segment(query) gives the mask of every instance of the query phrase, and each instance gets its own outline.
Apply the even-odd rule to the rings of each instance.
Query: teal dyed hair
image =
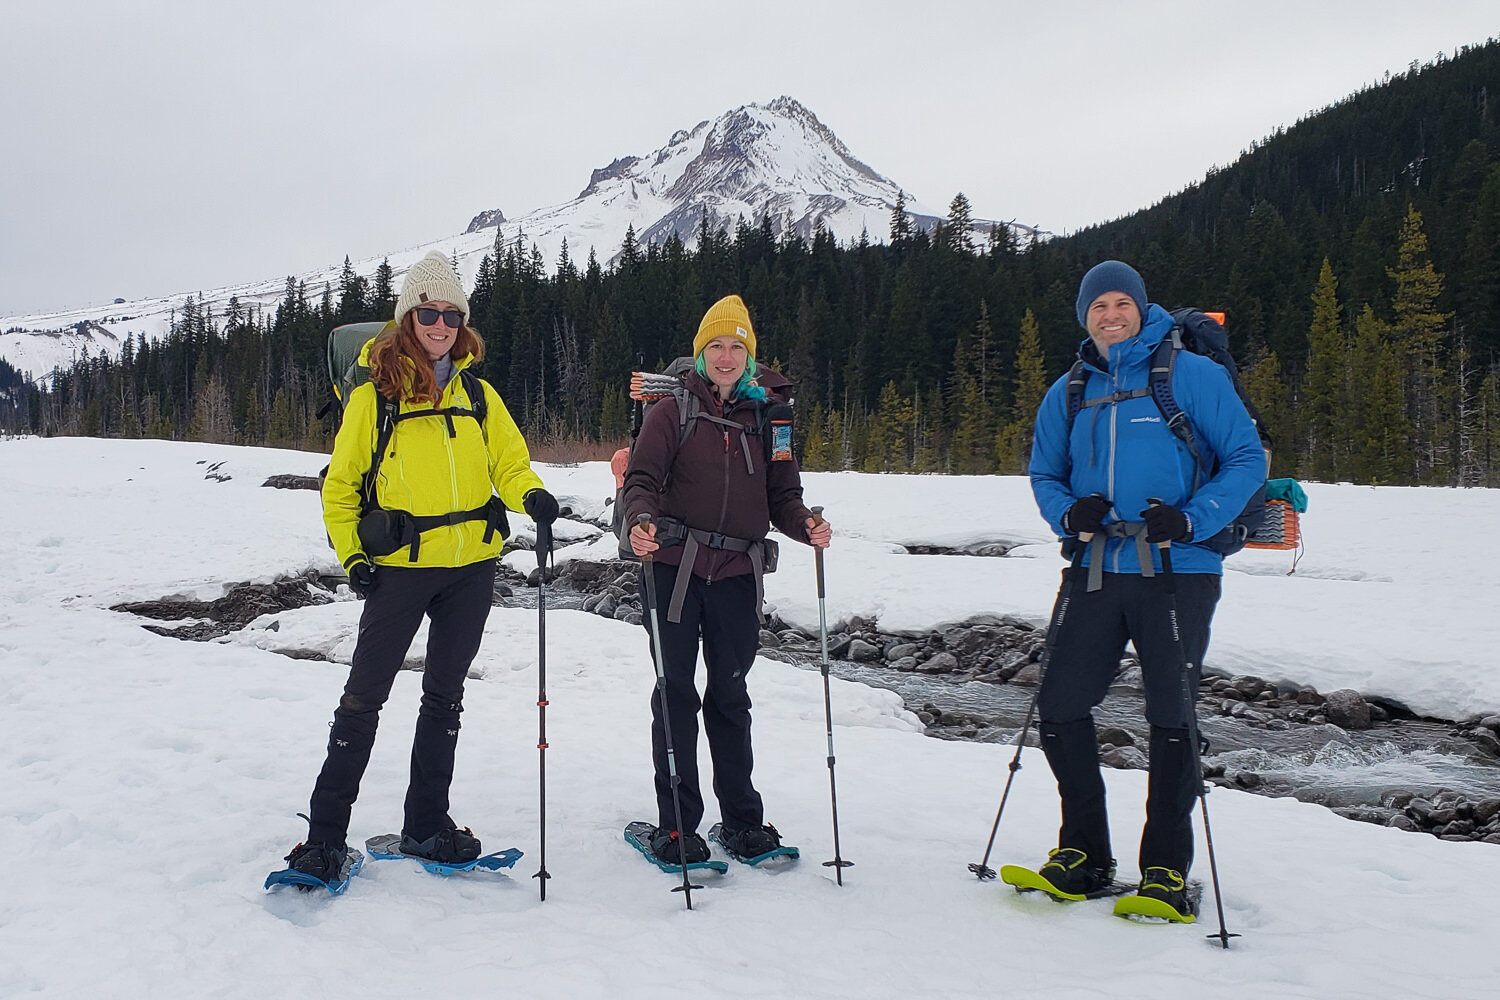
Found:
[[[730,398],[746,398],[763,402],[767,396],[765,388],[753,383],[758,373],[758,365],[753,357],[747,357],[746,369],[735,386]],[[707,369],[704,354],[700,352],[695,362],[695,369],[701,377],[711,382],[707,374]]]

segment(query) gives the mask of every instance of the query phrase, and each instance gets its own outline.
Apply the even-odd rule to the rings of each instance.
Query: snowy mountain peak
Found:
[[[626,228],[633,226],[640,242],[664,242],[675,235],[690,247],[705,220],[711,229],[733,229],[741,219],[751,223],[767,218],[776,236],[794,233],[809,240],[820,227],[846,242],[864,233],[883,236],[902,188],[855,157],[845,144],[806,106],[784,94],[765,104],[748,103],[686,130],[678,130],[659,148],[647,154],[623,156],[592,172],[588,184],[573,201],[533,212],[506,223],[471,227],[470,232],[498,226],[538,244],[547,260],[553,259],[564,237],[575,254],[584,246],[593,246],[603,262],[616,259]],[[906,206],[917,224],[928,228],[941,216],[908,197]],[[974,225],[981,239],[992,223],[981,220]]]

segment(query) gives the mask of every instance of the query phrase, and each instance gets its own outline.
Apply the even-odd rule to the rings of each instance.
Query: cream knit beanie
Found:
[[[432,301],[447,301],[458,307],[468,317],[469,305],[458,276],[454,271],[448,258],[434,250],[412,267],[405,277],[395,306],[394,321],[398,325],[411,309]]]

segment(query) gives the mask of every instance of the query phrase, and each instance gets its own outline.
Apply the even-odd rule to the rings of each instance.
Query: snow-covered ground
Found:
[[[757,778],[773,822],[804,851],[801,865],[775,873],[738,867],[694,895],[695,912],[619,838],[626,821],[652,816],[648,723],[653,671],[641,629],[574,611],[548,613],[548,901],[537,900],[536,611],[494,609],[467,699],[453,811],[494,849],[515,845],[528,853],[511,873],[435,878],[404,862],[369,862],[344,897],[260,889],[305,828],[301,820],[345,672],[360,605],[352,600],[274,615],[219,644],[161,638],[106,607],[124,600],[220,596],[226,584],[334,568],[312,492],[260,488],[272,473],[315,474],[322,455],[180,443],[26,439],[0,442],[0,540],[9,562],[0,582],[0,834],[8,858],[0,894],[0,997],[608,996],[977,997],[1044,990],[1056,997],[1491,997],[1500,986],[1500,909],[1472,888],[1500,883],[1500,850],[1350,822],[1316,806],[1219,789],[1210,799],[1228,929],[1243,934],[1226,953],[1202,938],[1218,925],[1211,909],[1195,928],[1143,926],[1112,918],[1107,902],[1061,906],[973,879],[1012,751],[1007,746],[927,740],[893,694],[836,680],[833,691],[843,856],[856,862],[839,888],[820,862],[832,856],[820,677],[764,658],[755,667]],[[1483,541],[1500,508],[1496,492],[1311,486],[1306,555],[1293,577],[1287,553],[1243,553],[1231,562],[1208,665],[1391,697],[1423,713],[1452,717],[1500,709],[1494,546]],[[1046,617],[1062,564],[1021,479],[807,475],[809,501],[824,504],[837,532],[827,561],[830,622],[857,613],[906,630],[986,612]],[[350,831],[355,842],[398,825],[419,677],[399,677]],[[990,861],[1038,864],[1056,836],[1056,796],[1043,760],[1028,750]],[[817,625],[811,554],[788,544],[767,595],[788,621]],[[1142,772],[1107,771],[1117,852],[1131,871],[1146,782]],[[607,467],[542,468],[553,492],[595,505],[613,490]],[[902,555],[891,543],[959,544],[984,538],[1025,542],[1006,559]],[[290,659],[276,648],[326,650],[335,662]]]

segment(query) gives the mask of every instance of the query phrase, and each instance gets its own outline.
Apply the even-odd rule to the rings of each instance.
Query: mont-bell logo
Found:
[[[1139,416],[1131,418],[1130,423],[1141,423],[1145,422],[1160,423],[1162,419],[1160,416]]]

